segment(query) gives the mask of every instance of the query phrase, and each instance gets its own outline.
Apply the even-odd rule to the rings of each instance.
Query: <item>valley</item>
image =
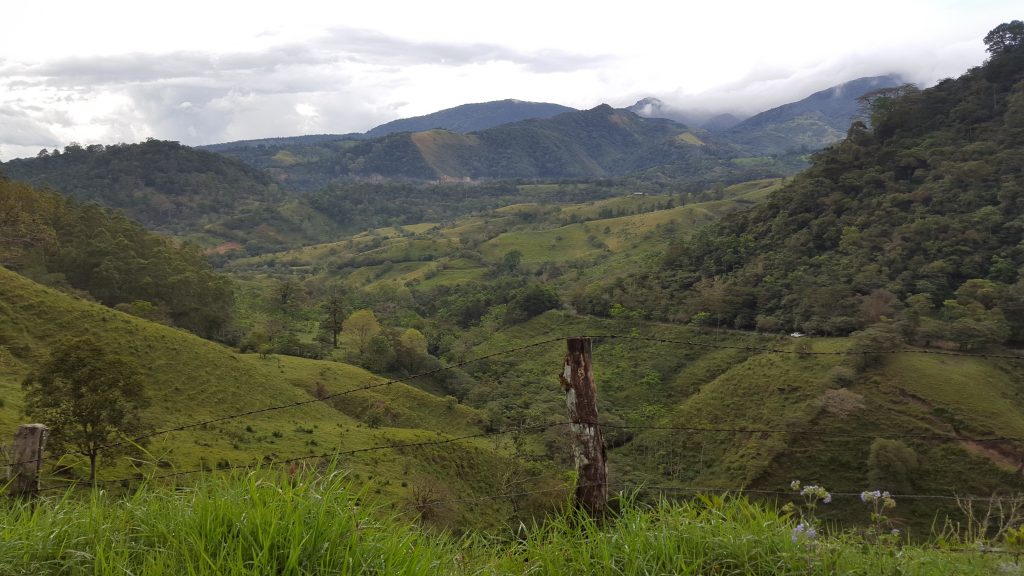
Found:
[[[0,436],[11,439],[22,424],[38,420],[52,428],[32,500],[9,500],[0,543],[0,572],[99,573],[165,573],[259,566],[273,573],[577,573],[592,562],[617,573],[683,573],[676,557],[701,574],[759,565],[757,574],[810,573],[990,573],[998,555],[1020,554],[1024,463],[1024,25],[1015,20],[986,35],[989,59],[960,76],[920,89],[894,74],[856,79],[744,118],[675,109],[651,97],[629,108],[567,106],[511,100],[469,104],[383,124],[361,133],[274,137],[195,147],[151,138],[138,144],[72,145],[0,164]],[[579,438],[587,436],[607,458],[608,514],[587,514]],[[585,337],[599,421],[580,421],[582,400],[568,382],[590,373],[566,360],[566,340]],[[107,541],[77,531],[110,517]],[[330,535],[328,511],[352,539],[344,545]],[[81,542],[65,555],[44,533]],[[26,464],[4,449],[12,474]]]

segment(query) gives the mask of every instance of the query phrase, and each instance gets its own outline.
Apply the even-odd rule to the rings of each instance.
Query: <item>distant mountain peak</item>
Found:
[[[858,78],[820,90],[798,101],[788,103],[759,113],[728,129],[728,139],[753,154],[778,154],[802,150],[816,150],[842,139],[850,125],[859,113],[858,97],[875,89],[899,86],[904,80],[896,73],[878,76]]]
[[[664,117],[663,112],[665,108],[665,103],[661,100],[655,97],[644,97],[626,109],[640,116],[649,118],[658,117]]]
[[[495,101],[464,104],[425,115],[395,120],[378,126],[365,133],[364,137],[376,138],[399,132],[417,132],[440,128],[453,132],[464,133],[474,132],[505,124],[531,119],[546,119],[563,113],[577,111],[573,108],[551,103],[532,102],[515,99],[504,99]]]

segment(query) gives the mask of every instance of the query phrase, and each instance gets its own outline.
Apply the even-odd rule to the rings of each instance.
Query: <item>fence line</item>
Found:
[[[832,438],[903,440],[929,440],[968,441],[982,443],[1005,442],[1024,442],[1024,437],[1004,436],[970,436],[938,433],[898,434],[880,432],[879,434],[834,432],[824,436],[816,436],[817,440],[822,441]],[[730,428],[687,426],[629,425],[598,422],[597,426],[604,428],[627,430],[674,431],[698,433],[768,434],[796,434],[816,431],[813,427],[793,428]],[[51,458],[59,458],[69,455],[84,455],[76,451],[66,451],[49,456]],[[535,425],[514,429],[509,432],[546,426],[547,425]],[[104,445],[101,450],[113,447],[119,444]],[[569,422],[559,422],[550,426],[565,425]],[[820,452],[828,450],[817,448],[813,451]],[[594,425],[591,421],[580,423]],[[496,433],[491,432],[480,435],[491,435]],[[8,463],[12,466],[20,463]]]
[[[562,426],[570,426],[573,422],[556,422],[544,424],[527,425],[434,440],[389,444],[344,450],[338,450],[311,455],[306,455],[260,463],[241,464],[212,468],[202,467],[139,478],[135,476],[95,481],[97,485],[117,484],[139,480],[150,481],[203,473],[209,473],[285,465],[302,461],[332,458],[379,451],[444,445],[448,445],[467,440],[511,434],[528,431],[541,431]],[[753,494],[768,496],[795,497],[795,493],[791,491],[738,487],[727,488],[708,486],[670,486],[638,484],[610,483],[621,490],[655,490],[665,492],[696,493],[720,493]],[[971,501],[999,501],[1020,500],[1023,496],[1000,496],[958,495],[954,494],[893,494],[892,498],[915,500]],[[446,500],[433,503],[440,503],[500,499],[502,495],[498,494],[469,499]],[[73,482],[66,485],[41,488],[38,492],[67,489],[88,482]],[[860,497],[861,492],[829,491],[833,497]],[[508,495],[527,495],[532,492],[516,492]],[[542,492],[557,491],[566,487],[542,490]]]
[[[285,465],[308,460],[333,458],[377,451],[443,445],[472,439],[496,436],[530,430],[542,430],[571,424],[571,421],[522,426],[494,431],[477,433],[443,439],[390,444],[343,450],[337,450],[318,454],[301,456],[284,459],[277,459],[264,463],[239,464],[222,467],[210,468],[203,467],[140,478],[136,476],[101,480],[96,481],[95,485],[115,484],[140,480],[153,481],[194,474],[256,468],[263,466]],[[62,489],[79,484],[75,482],[68,485],[43,488],[38,492]]]
[[[275,405],[184,424],[100,446],[100,451],[171,433],[250,416],[322,402],[346,395],[430,376],[493,358],[564,340],[564,335],[494,352],[408,376],[367,385],[311,399]],[[618,334],[599,334],[584,337],[598,339],[618,339],[718,349],[729,349],[765,353],[780,353],[801,355],[856,356],[872,354],[896,354],[901,353],[930,354],[997,359],[1024,360],[1021,356],[990,354],[978,354],[916,349],[902,349],[878,351],[800,351],[777,348],[733,345]],[[602,427],[618,429],[727,433],[778,434],[806,433],[809,429],[757,428],[725,428],[684,426],[626,425],[599,423]],[[939,433],[878,435],[854,433],[832,433],[831,438],[870,438],[973,441],[978,442],[1024,442],[1024,437],[997,436],[977,437]],[[281,463],[397,447],[399,446],[374,447],[302,457],[277,463]],[[476,434],[435,443],[446,443],[464,439],[507,433],[538,427],[532,426],[513,430]],[[158,479],[208,471],[201,468],[150,477]],[[49,455],[58,459],[68,455],[86,455],[79,451],[67,450]],[[111,483],[137,479],[137,477],[103,481],[97,483]],[[217,470],[251,467],[251,465],[222,468]],[[567,424],[539,425],[547,427]],[[424,445],[421,442],[404,446]],[[22,463],[8,463],[13,466]]]
[[[956,440],[982,442],[1024,442],[1024,437],[1002,436],[990,436],[978,437],[950,434],[935,433],[903,434],[882,433],[878,434],[836,432],[828,435],[833,438],[884,439]],[[787,434],[811,432],[815,431],[813,427],[806,427],[798,429],[770,428],[730,428],[671,426],[643,425],[624,425],[605,423],[598,423],[603,428],[640,430],[703,432],[726,433],[772,434]]]
[[[962,357],[1015,360],[1024,361],[1024,356],[1005,354],[971,353],[929,349],[905,348],[888,350],[844,351],[801,351],[779,348],[719,344],[693,341],[689,340],[679,340],[633,335],[611,334],[593,334],[581,336],[596,339],[613,339],[630,340],[690,346],[708,348],[742,350],[755,352],[793,354],[803,356],[865,356],[869,355],[922,354]]]
[[[171,433],[250,416],[322,402],[350,394],[405,382],[451,370],[496,357],[513,353],[562,340],[562,337],[549,339],[476,357],[401,378],[388,380],[343,391],[316,398],[271,406],[222,416],[201,421],[197,421],[148,433],[100,446],[97,450],[101,451],[129,444],[136,444],[140,441]],[[68,450],[51,454],[50,459],[58,459],[68,455],[88,455],[80,451]],[[24,463],[7,463],[11,466]]]

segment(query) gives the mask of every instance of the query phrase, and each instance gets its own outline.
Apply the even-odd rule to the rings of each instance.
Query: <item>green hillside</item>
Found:
[[[814,156],[813,165],[752,210],[732,213],[694,238],[680,237],[662,261],[627,287],[609,287],[624,304],[652,311],[659,317],[687,319],[704,311],[716,318],[716,324],[748,329],[791,330],[820,334],[848,334],[886,319],[895,320],[905,340],[979,350],[989,343],[1018,342],[1024,337],[1021,276],[1024,254],[1021,250],[1024,187],[1022,121],[1024,110],[1024,46],[1013,45],[993,53],[986,64],[924,91],[903,87],[873,95],[870,126],[856,122],[841,143]]]
[[[819,150],[842,140],[851,122],[865,114],[859,104],[859,98],[866,93],[893,88],[903,83],[897,74],[882,76],[861,78],[840,84],[815,93],[799,101],[786,104],[760,113],[741,122],[719,135],[726,140],[753,155],[783,154],[794,151],[809,152]]]
[[[261,204],[278,198],[279,189],[265,174],[231,158],[171,142],[151,139],[139,144],[93,145],[84,148],[73,144],[60,151],[41,153],[35,158],[11,160],[0,167],[10,179],[27,181],[39,187],[49,187],[83,202],[93,201],[109,207],[122,210],[131,218],[149,227],[175,232],[194,231],[199,224],[208,223],[252,205]]]
[[[208,338],[230,338],[232,297],[231,281],[213,272],[208,261],[197,248],[151,232],[117,212],[92,204],[83,204],[52,191],[38,190],[24,183],[8,181],[0,173],[0,264],[49,285],[79,291],[108,306],[115,307],[149,319],[184,328]]]
[[[735,182],[758,177],[778,176],[793,172],[797,165],[789,160],[764,157],[757,163],[733,162],[745,156],[727,143],[703,133],[699,136],[671,120],[643,118],[628,111],[602,105],[590,110],[569,112],[549,118],[524,120],[466,134],[440,129],[388,134],[371,140],[344,140],[310,143],[282,143],[256,147],[220,148],[220,152],[265,170],[292,189],[310,191],[356,178],[431,180],[545,179],[550,180],[607,178],[639,173],[638,180],[657,180],[666,176],[678,187],[698,188],[713,182]]]
[[[640,263],[660,261],[673,236],[698,233],[702,224],[764,200],[780,187],[777,180],[737,185],[722,191],[723,200],[666,208],[667,197],[634,195],[572,205],[518,204],[448,224],[376,230],[342,242],[237,261],[233,270],[259,284],[274,278],[301,278],[311,289],[330,278],[342,281],[360,306],[372,307],[388,322],[410,322],[430,338],[431,352],[456,361],[556,336],[610,334],[723,345],[725,349],[639,340],[597,339],[595,362],[611,457],[613,482],[672,490],[693,487],[784,491],[793,477],[823,483],[836,490],[856,493],[876,485],[914,494],[984,493],[1021,487],[1016,471],[1024,455],[1015,441],[974,441],[992,436],[1019,437],[1024,420],[1024,387],[1019,362],[911,353],[884,357],[878,364],[862,364],[846,356],[766,353],[732,348],[738,346],[814,352],[885,349],[901,344],[863,334],[853,338],[799,340],[771,334],[713,331],[698,326],[659,324],[643,319],[646,313],[600,289],[616,277],[625,285]],[[429,384],[438,394],[450,394],[483,411],[491,423],[553,422],[561,419],[565,406],[554,379],[565,347],[553,344],[466,368],[474,380]],[[591,309],[614,318],[600,319],[554,310],[522,323],[503,321],[518,291],[539,277],[581,312]],[[555,430],[525,440],[527,453],[568,467],[568,451]],[[937,512],[954,514],[951,503],[902,502],[899,522],[923,531]],[[914,461],[912,472],[889,469],[878,463],[878,451],[903,450]],[[831,518],[856,519],[860,509],[849,501],[832,508]],[[685,428],[780,430],[764,434],[693,431]],[[518,273],[504,270],[506,254],[519,252]],[[956,477],[951,470],[985,471]],[[645,425],[685,430],[644,430]],[[942,439],[920,439],[922,435],[950,436]]]
[[[987,494],[1024,487],[1018,470],[1024,458],[1019,442],[1024,420],[1024,361],[907,353],[888,355],[871,367],[860,368],[843,355],[803,355],[794,352],[843,352],[858,344],[856,339],[794,339],[782,336],[731,332],[629,320],[603,320],[550,311],[530,321],[492,334],[472,352],[485,353],[559,334],[621,335],[626,338],[597,338],[594,345],[594,366],[609,453],[611,483],[656,487],[641,493],[646,497],[693,487],[784,492],[793,478],[822,484],[837,492],[858,493],[867,489],[887,489],[899,494]],[[566,410],[553,382],[565,346],[553,346],[468,368],[479,383],[465,393],[465,403],[512,422],[556,419]],[[903,525],[926,531],[938,511],[954,515],[951,502],[907,499],[894,515]],[[877,453],[891,448],[887,441],[898,442],[914,462],[900,467],[885,463]],[[861,513],[860,502],[840,501],[826,511],[829,518],[850,519]],[[556,436],[547,436],[547,451],[553,459],[567,457]],[[744,348],[770,348],[781,352],[761,352]],[[996,442],[972,438],[1006,437]]]
[[[290,357],[243,354],[178,330],[126,315],[41,286],[0,267],[0,434],[10,439],[17,424],[24,422],[20,384],[25,375],[46,358],[50,346],[63,337],[91,336],[112,352],[129,358],[140,368],[151,403],[143,419],[158,430],[269,406],[315,400],[315,394],[334,394],[382,382],[381,378],[351,365]],[[153,437],[139,467],[130,467],[125,459],[109,459],[100,476],[110,478],[272,462],[276,460],[384,445],[435,440],[481,432],[487,421],[482,413],[400,383],[288,408]],[[407,506],[414,491],[423,489],[439,496],[470,496],[495,490],[493,471],[528,471],[531,465],[510,459],[506,446],[487,438],[413,450],[387,450],[346,457],[340,462],[354,478],[361,479],[399,506]],[[485,510],[453,507],[445,512],[444,522],[498,524],[512,512],[500,502]],[[82,461],[68,455],[60,464],[75,466],[74,477],[86,473]],[[543,484],[549,474],[536,470],[521,475]],[[53,477],[51,461],[45,486],[63,483],[69,476]]]

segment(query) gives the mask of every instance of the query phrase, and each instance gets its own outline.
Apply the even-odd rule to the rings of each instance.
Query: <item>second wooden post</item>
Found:
[[[567,339],[568,350],[560,380],[565,393],[573,444],[573,452],[578,478],[574,501],[594,518],[599,519],[604,516],[608,499],[606,451],[598,422],[597,395],[591,359],[591,338],[577,337]]]
[[[8,490],[10,495],[17,497],[31,497],[37,492],[39,483],[39,472],[42,467],[45,444],[48,428],[42,424],[26,424],[18,427],[11,455]]]

